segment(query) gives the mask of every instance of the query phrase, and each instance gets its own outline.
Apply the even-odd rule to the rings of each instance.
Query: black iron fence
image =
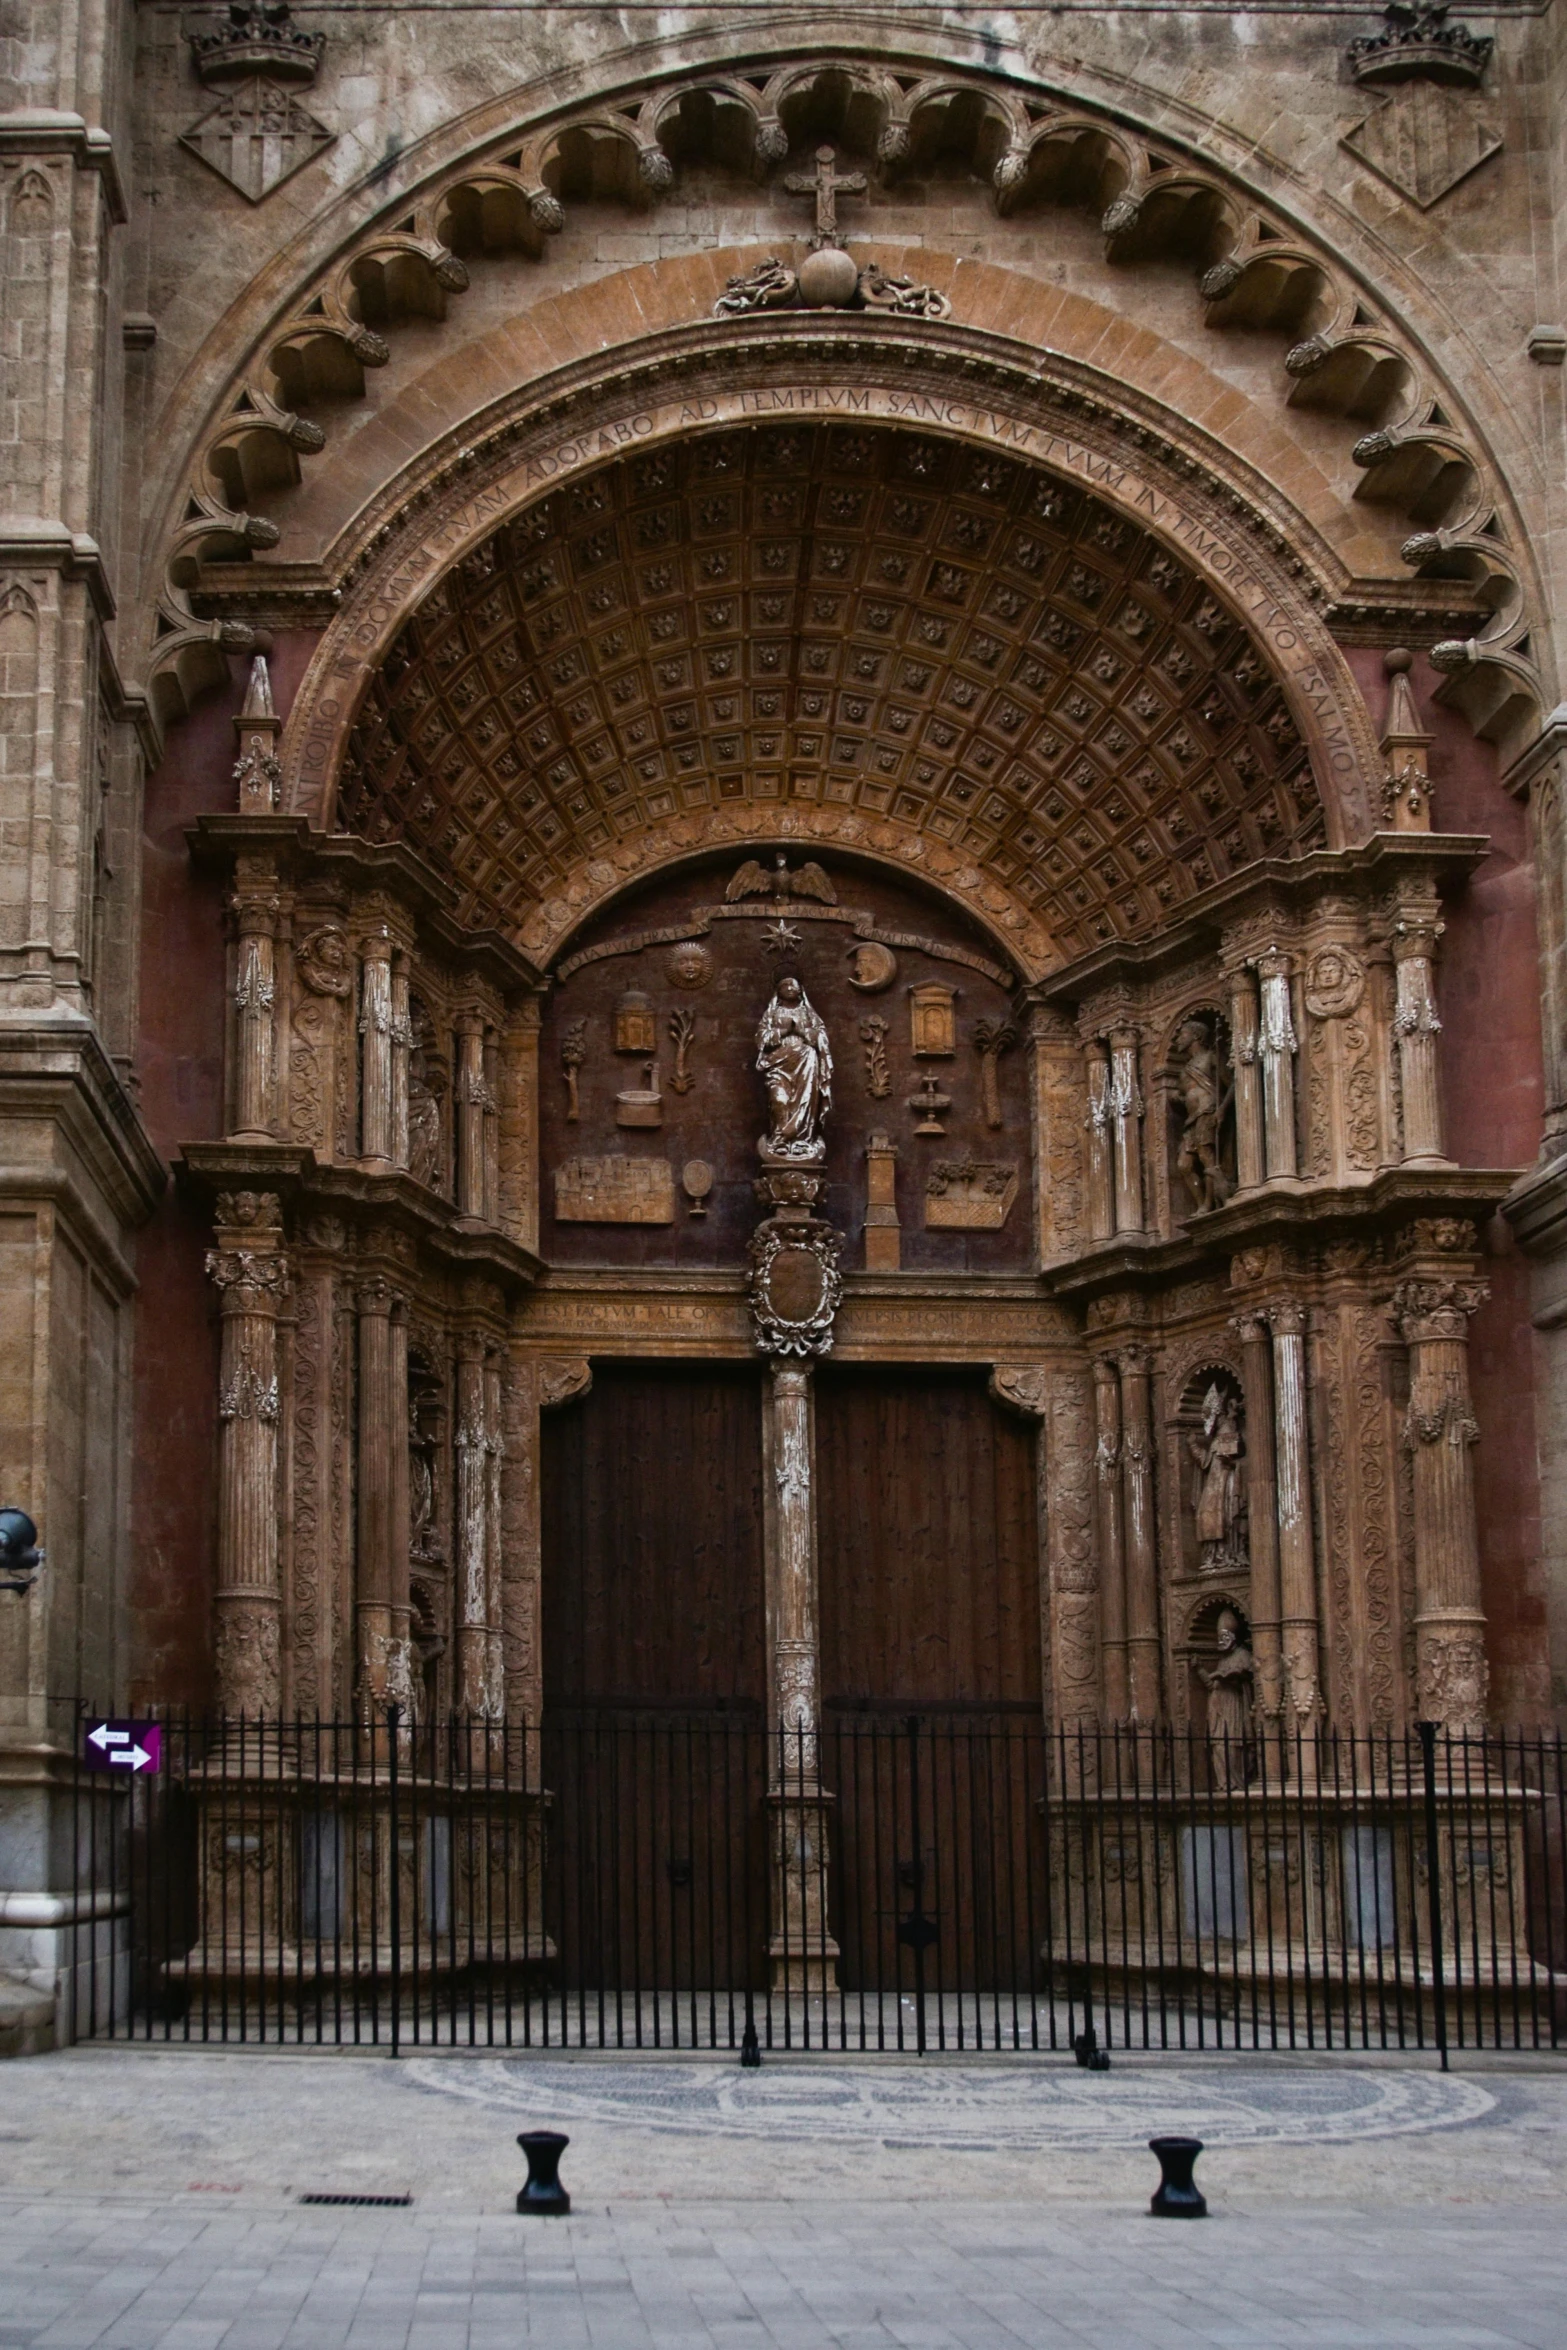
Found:
[[[1567,2038],[1567,1776],[1555,1734],[1212,1737],[1160,1729],[1047,1730],[1027,1714],[835,1710],[819,1728],[771,1731],[747,1713],[602,1709],[552,1717],[531,1733],[464,1720],[348,1722],[163,1717],[159,1768],[78,1773],[76,1924],[63,1930],[69,2018],[78,2034],[209,2041],[596,2048],[898,2050],[1196,2049],[1554,2047]]]

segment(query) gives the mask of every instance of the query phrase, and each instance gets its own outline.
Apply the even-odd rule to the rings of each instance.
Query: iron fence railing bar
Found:
[[[60,1998],[76,2036],[238,2045],[730,2050],[746,2043],[805,2052],[1042,2053],[1092,2033],[1114,2048],[1523,2050],[1560,2046],[1567,1994],[1567,1770],[1555,1731],[1265,1725],[1227,1739],[1195,1724],[1044,1725],[975,1704],[896,1711],[877,1702],[771,1727],[743,1708],[585,1706],[513,1732],[476,1714],[422,1720],[389,1703],[349,1720],[159,1711],[161,1770],[142,1777],[86,1767],[89,1708],[76,1706],[69,1800],[74,1900],[59,1930]]]

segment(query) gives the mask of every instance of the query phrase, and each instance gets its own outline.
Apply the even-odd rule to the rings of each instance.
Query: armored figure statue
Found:
[[[1221,1164],[1218,1129],[1231,1095],[1224,1081],[1219,1051],[1203,1020],[1194,1017],[1184,1022],[1175,1041],[1177,1080],[1184,1121],[1176,1156],[1177,1170],[1185,1182],[1200,1212],[1219,1207],[1230,1196],[1233,1186]]]
[[[831,1107],[833,1063],[827,1032],[796,977],[784,977],[758,1025],[756,1066],[766,1082],[771,1126],[760,1147],[765,1158],[815,1163],[825,1155],[820,1129]]]

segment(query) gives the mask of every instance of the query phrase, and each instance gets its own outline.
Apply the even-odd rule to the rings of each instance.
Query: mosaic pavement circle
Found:
[[[877,2144],[889,2149],[1047,2150],[1140,2148],[1161,2131],[1196,2134],[1210,2147],[1340,2143],[1448,2128],[1481,2119],[1496,2100],[1473,2081],[1435,2074],[1329,2068],[1269,2071],[1210,2067],[1128,2069],[1092,2076],[1055,2061],[1034,2066],[915,2067],[892,2063],[770,2062],[755,2074],[708,2062],[565,2063],[531,2058],[442,2058],[408,2060],[402,2074],[411,2085],[506,2111],[537,2127],[576,2120],[705,2137]]]

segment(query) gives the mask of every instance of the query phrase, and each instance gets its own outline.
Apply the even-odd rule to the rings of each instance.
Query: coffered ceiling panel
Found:
[[[447,576],[403,631],[360,712],[339,797],[339,823],[374,840],[403,838],[458,884],[466,918],[516,934],[574,870],[628,838],[724,803],[750,802],[763,826],[769,809],[834,804],[948,844],[1035,913],[1064,957],[1155,929],[1184,900],[1262,855],[1294,855],[1323,840],[1322,810],[1283,695],[1249,632],[1177,555],[1080,488],[1032,466],[895,429],[808,424],[731,431],[620,459],[529,509]]]

